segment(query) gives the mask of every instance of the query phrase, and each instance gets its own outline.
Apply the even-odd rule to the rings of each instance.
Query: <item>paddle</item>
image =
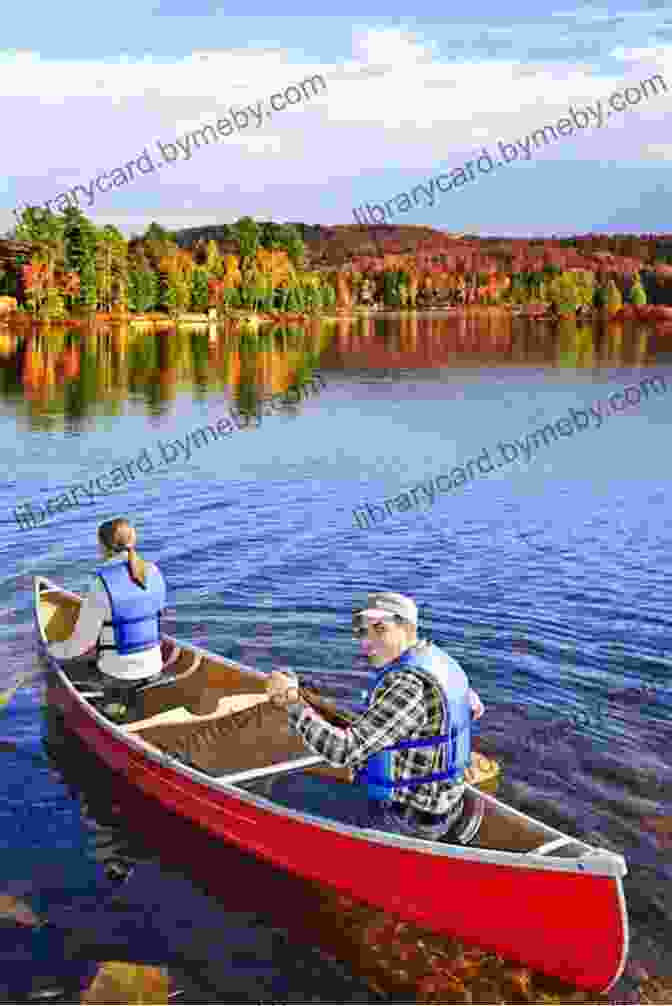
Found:
[[[299,687],[299,693],[301,698],[318,711],[329,722],[338,727],[347,728],[357,717],[356,713],[336,708],[332,701],[305,687]],[[471,766],[465,771],[465,781],[471,785],[480,787],[486,784],[493,784],[497,779],[501,771],[499,764],[495,759],[489,759],[476,750],[472,750],[472,759]],[[320,764],[303,770],[309,774],[326,776],[344,782],[352,782],[352,777],[349,769],[336,768],[325,763],[324,767]]]
[[[299,693],[300,697],[319,712],[323,714],[326,719],[335,726],[346,727],[351,725],[357,717],[356,713],[345,710],[336,707],[333,701],[310,689],[304,686],[299,686]]]
[[[13,697],[20,688],[29,681],[39,675],[44,673],[44,667],[39,667],[19,676],[16,682],[8,689],[0,693],[0,709],[7,706]]]

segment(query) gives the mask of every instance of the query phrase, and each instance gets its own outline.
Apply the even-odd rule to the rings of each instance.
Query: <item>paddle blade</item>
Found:
[[[40,666],[20,676],[10,688],[0,693],[0,710],[6,707],[18,690],[29,682],[46,673],[46,669]]]

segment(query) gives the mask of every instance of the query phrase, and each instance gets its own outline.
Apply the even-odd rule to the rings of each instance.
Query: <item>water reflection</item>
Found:
[[[646,349],[656,330],[647,324],[599,321],[584,323],[569,320],[557,323],[535,322],[525,318],[512,317],[508,311],[475,307],[469,310],[445,315],[406,314],[398,318],[361,317],[355,320],[343,319],[337,321],[334,339],[321,359],[322,366],[335,369],[384,368],[435,368],[439,366],[496,366],[511,362],[533,366],[591,369],[601,365],[644,366],[654,358]]]
[[[227,391],[243,414],[254,415],[260,396],[284,392],[292,383],[304,384],[318,365],[335,370],[383,368],[396,369],[479,366],[492,367],[508,363],[589,370],[602,366],[642,367],[654,361],[658,335],[654,326],[632,322],[534,322],[498,309],[477,307],[447,315],[410,313],[397,317],[342,318],[335,322],[314,320],[302,326],[262,326],[257,330],[241,328],[233,322],[196,329],[185,327],[155,331],[123,323],[78,331],[56,324],[45,330],[0,331],[0,395],[25,412],[34,427],[53,428],[62,417],[79,422],[99,411],[109,416],[120,415],[128,399],[142,399],[152,414],[163,415],[180,392],[191,391],[198,400],[213,392]],[[296,405],[285,405],[287,414],[296,414]]]
[[[302,327],[264,327],[255,332],[229,324],[196,329],[184,327],[151,332],[128,324],[104,325],[75,332],[63,325],[51,325],[49,329],[0,333],[0,394],[36,428],[53,429],[63,420],[79,424],[98,413],[113,417],[122,414],[128,401],[141,399],[152,414],[165,414],[179,394],[188,390],[199,400],[214,392],[226,392],[244,415],[254,414],[263,395],[281,394],[294,384],[307,383],[332,335],[329,323],[317,321]],[[291,402],[280,407],[289,415],[297,415],[297,405]]]

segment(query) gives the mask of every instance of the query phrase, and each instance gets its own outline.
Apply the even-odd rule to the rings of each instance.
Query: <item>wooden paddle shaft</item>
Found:
[[[318,693],[310,689],[300,686],[299,691],[300,698],[317,710],[324,718],[334,726],[347,727],[351,725],[357,718],[357,714],[337,708],[333,702],[325,698]]]

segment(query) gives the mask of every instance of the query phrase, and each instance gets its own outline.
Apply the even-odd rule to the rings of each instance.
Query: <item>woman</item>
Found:
[[[130,696],[137,687],[160,676],[163,664],[160,643],[159,619],[166,601],[166,586],[163,576],[156,566],[143,560],[136,551],[137,533],[126,518],[118,518],[101,524],[98,530],[99,546],[105,563],[97,570],[93,588],[83,601],[76,626],[70,638],[50,645],[50,653],[59,660],[69,660],[88,655],[89,662],[93,659],[102,676],[105,699],[104,711],[110,718],[120,721],[125,719]]]

